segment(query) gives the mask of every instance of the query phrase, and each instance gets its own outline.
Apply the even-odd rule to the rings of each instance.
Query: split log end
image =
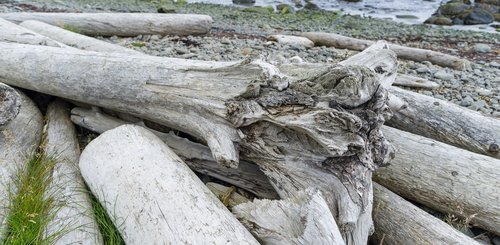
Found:
[[[11,122],[18,114],[20,110],[21,106],[21,98],[17,91],[11,87],[0,82],[0,129],[1,129]]]

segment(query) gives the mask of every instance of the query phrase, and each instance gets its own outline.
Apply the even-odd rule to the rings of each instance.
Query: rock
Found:
[[[232,0],[233,5],[234,4],[243,5],[253,5],[255,2],[255,0]]]
[[[286,14],[295,13],[295,9],[291,6],[287,4],[278,4],[276,7],[276,9],[279,13],[284,14]]]
[[[473,103],[472,104],[469,108],[476,111],[486,107],[488,106],[486,102],[482,100],[479,100]]]
[[[488,65],[491,67],[497,68],[500,68],[500,63],[499,63],[495,61],[492,62]]]
[[[474,51],[477,53],[487,53],[491,51],[491,47],[489,45],[481,43],[476,43],[474,47]]]
[[[448,81],[454,79],[454,75],[441,70],[441,71],[436,72],[434,75],[434,77],[442,80]]]
[[[486,89],[482,88],[477,88],[476,91],[480,96],[491,96],[493,94],[491,90]]]
[[[257,7],[253,7],[245,8],[241,11],[246,12],[256,13],[267,14],[272,13],[274,12],[274,8],[271,6],[255,6]]]
[[[295,57],[292,57],[288,60],[292,63],[303,63],[303,59],[302,58],[298,56],[293,56]]]
[[[470,11],[473,7],[470,5],[466,4],[462,2],[449,2],[445,4],[441,6],[440,6],[437,12],[445,16],[456,16],[463,15],[466,11]]]
[[[468,96],[467,96],[460,102],[460,106],[467,107],[471,106],[474,101],[472,97]]]
[[[426,67],[421,67],[417,69],[416,68],[416,72],[421,74],[424,73],[429,73],[430,71],[430,69]]]
[[[467,25],[486,24],[492,23],[495,19],[493,15],[487,11],[480,8],[474,8],[474,10],[469,14],[465,17],[464,22]]]
[[[308,38],[296,36],[286,35],[271,35],[270,37],[269,35],[269,40],[276,41],[281,44],[292,45],[290,46],[297,47],[314,47],[314,43],[310,40]]]
[[[450,18],[441,16],[431,16],[431,17],[424,22],[424,23],[428,24],[443,25],[452,25],[453,23],[453,22]]]
[[[320,8],[315,4],[311,2],[307,2],[304,7],[304,9],[309,10],[320,10]]]
[[[396,15],[396,18],[401,19],[418,19],[420,18],[414,15]]]
[[[173,8],[167,5],[162,5],[157,8],[157,12],[160,13],[176,13],[176,10]]]

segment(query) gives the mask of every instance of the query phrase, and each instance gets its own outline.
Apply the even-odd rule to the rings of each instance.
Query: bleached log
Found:
[[[25,95],[18,91],[21,99],[21,106],[18,115],[8,124],[4,128],[0,130],[0,241],[5,236],[6,228],[6,221],[9,211],[9,192],[14,191],[11,180],[15,177],[19,170],[23,169],[26,159],[38,146],[41,139],[43,123],[42,115],[34,103]]]
[[[251,201],[249,199],[235,192],[235,191],[234,187],[230,187],[224,186],[213,182],[209,182],[205,184],[209,190],[221,200],[221,202],[229,208],[231,209],[235,206],[244,203]],[[262,176],[264,176],[262,172]]]
[[[238,205],[233,208],[233,212],[261,243],[266,245],[281,244],[299,244],[303,245],[314,244],[322,244],[341,245],[345,244],[335,221],[320,191],[308,189],[299,193],[293,198],[289,198],[285,200],[256,200]]]
[[[181,157],[189,167],[193,170],[224,181],[250,192],[261,198],[270,199],[278,199],[279,197],[269,182],[268,178],[260,171],[257,165],[241,160],[237,169],[224,167],[217,164],[213,158],[209,148],[201,144],[193,142],[178,136],[173,133],[164,133],[146,127],[142,121],[137,121],[133,123],[146,128],[152,132],[170,147],[175,153]],[[74,108],[71,112],[71,120],[76,124],[97,133],[101,133],[126,124],[131,124],[129,122],[110,116],[98,110],[94,110],[81,108]]]
[[[399,129],[430,138],[474,152],[481,154],[488,155],[496,158],[500,158],[500,120],[490,117],[483,116],[479,113],[459,106],[452,103],[398,88],[392,87],[388,90],[391,94],[400,98],[407,104],[406,108],[395,113],[393,117],[385,124]]]
[[[385,244],[390,245],[409,244],[432,245],[466,244],[475,245],[479,245],[480,243],[456,230],[447,224],[422,210],[376,183],[374,183],[374,206],[373,215],[375,226],[375,233],[371,238],[372,244]]]
[[[398,75],[393,85],[416,88],[434,89],[439,87],[440,85],[434,82],[418,77],[402,74],[398,74]]]
[[[396,150],[395,157],[388,166],[380,168],[375,172],[374,180],[390,189],[402,197],[421,203],[433,209],[446,213],[450,213],[462,218],[469,218],[474,216],[471,223],[490,231],[500,234],[500,181],[500,160],[490,157],[474,153],[427,138],[388,127],[382,127],[384,135],[395,146]]]
[[[42,22],[34,20],[30,20],[21,22],[19,25],[57,41],[78,49],[101,52],[114,52],[135,55],[144,55],[143,53],[130,49],[93,38],[70,31],[64,29],[59,27]]]
[[[285,44],[293,46],[304,47],[313,47],[314,43],[310,40],[304,37],[295,36],[287,35],[271,35],[266,39],[273,41],[275,41],[281,44]]]
[[[391,147],[381,134],[379,128],[388,114],[386,90],[381,86],[381,80],[391,79],[396,73],[395,55],[386,49],[387,45],[381,42],[368,51],[350,59],[337,66],[330,66],[308,71],[309,76],[304,79],[283,73],[277,68],[261,60],[238,62],[212,62],[80,51],[69,51],[55,48],[14,44],[0,44],[0,50],[3,54],[0,58],[0,78],[18,86],[123,112],[127,112],[187,133],[206,141],[211,150],[215,160],[225,166],[236,167],[239,159],[238,152],[242,153],[242,159],[257,163],[269,178],[281,197],[293,197],[296,193],[309,187],[315,187],[321,190],[332,212],[336,217],[346,244],[365,244],[372,229],[371,214],[372,197],[371,176],[372,171],[389,160],[392,152]],[[36,70],[27,68],[37,66]]]
[[[211,30],[212,18],[207,15],[183,14],[164,14],[142,13],[27,13],[13,12],[11,13],[0,13],[0,17],[13,22],[18,23],[28,20],[35,20],[73,30],[85,35],[96,36],[135,36],[147,34],[151,35],[155,34],[160,35],[191,35],[206,34]]]
[[[5,84],[0,83],[0,130],[6,127],[18,114],[20,110],[21,104],[21,97],[16,90]]]
[[[464,59],[454,56],[430,50],[402,46],[400,45],[390,44],[390,49],[394,51],[399,58],[422,62],[423,61],[428,61],[434,64],[446,67],[450,67],[459,70],[463,70],[470,69],[470,62]],[[316,46],[329,46],[338,48],[362,51],[376,42],[372,41],[353,38],[332,33],[309,32],[297,33],[297,35],[305,37],[314,42]]]
[[[0,42],[11,42],[36,45],[41,45],[57,47],[65,47],[65,45],[46,37],[20,26],[6,20],[0,18]]]
[[[81,156],[79,165],[83,176],[89,187],[106,209],[109,214],[114,214],[116,221],[121,223],[115,223],[127,244],[259,244],[252,236],[235,218],[173,151],[151,132],[139,126],[125,125],[106,132],[94,140],[86,147]]]
[[[47,226],[45,235],[48,237],[55,237],[58,239],[53,243],[57,245],[76,244],[102,244],[102,238],[97,224],[94,219],[90,200],[86,191],[85,185],[79,171],[78,163],[80,151],[74,125],[70,119],[69,105],[61,100],[56,100],[48,105],[47,112],[47,135],[45,148],[48,155],[55,157],[56,163],[52,172],[52,181],[47,191],[54,199],[55,205],[54,216]]]

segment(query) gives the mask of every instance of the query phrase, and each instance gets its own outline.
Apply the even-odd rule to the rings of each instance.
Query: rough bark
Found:
[[[193,170],[224,181],[250,192],[261,198],[270,199],[278,199],[279,197],[271,185],[268,179],[259,169],[257,165],[241,160],[237,169],[231,168],[227,168],[216,163],[208,147],[204,145],[187,140],[176,135],[173,132],[167,133],[160,132],[146,127],[142,121],[136,121],[133,123],[142,126],[146,128],[152,132],[170,147],[176,154],[180,156],[187,165]],[[103,133],[108,130],[127,124],[132,123],[127,121],[105,114],[99,110],[94,109],[74,108],[72,112],[71,120],[78,125],[98,133]]]
[[[80,156],[80,151],[74,126],[70,119],[70,113],[68,104],[60,100],[50,103],[47,109],[47,115],[48,121],[47,125],[46,152],[49,156],[55,157],[56,163],[52,172],[52,181],[47,191],[54,197],[56,210],[54,210],[55,216],[47,226],[46,235],[48,237],[56,235],[57,240],[53,243],[62,245],[71,244],[93,245],[102,243],[102,238],[93,216],[92,207],[82,178],[77,164]],[[58,235],[62,230],[62,234]]]
[[[170,35],[191,35],[206,34],[211,30],[212,18],[206,15],[180,14],[163,14],[141,13],[24,13],[14,12],[12,13],[0,13],[0,17],[13,22],[18,23],[28,20],[35,20],[73,30],[85,35],[96,36],[134,36],[147,34]]]
[[[0,83],[0,130],[6,127],[18,114],[20,110],[21,104],[21,97],[16,90],[5,84]]]
[[[461,107],[452,103],[416,93],[392,87],[389,90],[390,93],[402,99],[407,105],[405,109],[395,112],[393,117],[387,123],[387,125],[409,132],[427,137],[477,153],[491,156],[496,158],[500,158],[500,120],[490,117],[484,116],[477,112]]]
[[[439,87],[439,84],[436,83],[428,80],[413,76],[401,74],[398,74],[398,75],[393,85],[416,88],[434,89]]]
[[[281,73],[279,69],[261,60],[237,62],[210,62],[140,56],[131,56],[80,51],[68,51],[55,48],[14,44],[0,44],[0,50],[4,54],[0,59],[0,65],[6,68],[0,76],[18,86],[135,115],[187,133],[206,141],[211,150],[215,160],[225,166],[237,167],[239,148],[243,159],[257,163],[271,180],[281,197],[290,197],[311,186],[321,190],[332,212],[336,217],[346,244],[365,244],[372,227],[371,218],[372,193],[371,172],[390,159],[392,149],[382,135],[379,129],[389,112],[387,105],[387,92],[380,83],[392,80],[397,70],[395,56],[384,43],[378,43],[371,48],[337,65],[309,71],[305,77]]]
[[[463,70],[470,69],[470,62],[464,59],[454,56],[434,51],[416,48],[407,47],[393,44],[390,44],[390,49],[394,51],[399,58],[422,62],[423,61],[428,61],[434,64],[446,67],[450,67],[459,70]],[[376,42],[372,41],[348,37],[332,33],[308,32],[304,32],[297,35],[306,37],[315,43],[316,46],[329,46],[337,48],[348,49],[362,51]]]
[[[442,221],[425,212],[402,198],[374,182],[374,208],[373,215],[375,226],[375,232],[371,239],[374,244],[384,244],[393,245],[405,244],[436,245],[463,244],[477,245],[481,244],[461,233]]]
[[[11,42],[27,44],[38,45],[50,46],[57,47],[64,47],[65,45],[46,37],[20,26],[6,20],[0,18],[0,30],[1,28],[0,37],[0,41],[5,42]]]
[[[471,152],[430,139],[388,127],[383,127],[384,136],[396,147],[395,157],[388,166],[380,168],[375,172],[374,180],[390,189],[401,196],[423,204],[436,210],[446,213],[451,213],[458,217],[467,218],[473,217],[472,223],[485,229],[500,234],[500,194],[500,175],[498,171],[500,167],[500,160]]]
[[[9,192],[14,191],[11,180],[22,169],[26,159],[38,146],[41,139],[43,123],[42,115],[34,103],[25,95],[18,91],[21,98],[21,105],[19,114],[3,129],[0,130],[0,218],[0,240],[2,240],[6,230],[6,218],[8,215],[9,197]]]
[[[314,47],[314,43],[310,40],[304,37],[285,35],[272,35],[267,38],[268,40],[275,41],[281,44],[285,44],[295,46]]]
[[[295,197],[284,200],[255,200],[251,202],[240,204],[233,208],[233,212],[261,243],[268,245],[288,244],[295,245],[322,244],[341,245],[345,244],[335,221],[320,191],[310,189],[299,193]]]
[[[151,132],[139,126],[126,125],[106,132],[94,140],[86,147],[81,156],[79,165],[83,176],[92,191],[107,210],[108,214],[114,214],[115,224],[127,244],[259,244],[252,236],[182,161],[179,157]]]
[[[21,22],[19,25],[57,41],[78,49],[101,52],[114,52],[135,55],[144,55],[143,53],[130,49],[93,38],[70,31],[66,30],[62,28],[34,20],[29,20]]]

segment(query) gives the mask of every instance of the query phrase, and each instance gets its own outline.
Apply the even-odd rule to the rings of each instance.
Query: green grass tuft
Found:
[[[118,231],[109,215],[107,213],[105,209],[94,195],[90,194],[90,198],[95,219],[98,225],[103,238],[104,245],[126,245],[123,239]]]
[[[49,237],[44,237],[44,232],[47,224],[52,221],[58,209],[55,206],[55,200],[52,194],[46,192],[51,182],[51,174],[56,162],[55,159],[42,152],[36,152],[27,161],[26,165],[18,171],[12,183],[13,185],[10,191],[9,196],[10,203],[9,208],[10,212],[7,218],[7,225],[8,229],[3,244],[7,245],[44,244],[51,244],[61,234],[57,233]]]
[[[80,28],[78,28],[78,27],[67,24],[63,24],[62,27],[63,29],[76,33],[80,34],[81,32]]]

